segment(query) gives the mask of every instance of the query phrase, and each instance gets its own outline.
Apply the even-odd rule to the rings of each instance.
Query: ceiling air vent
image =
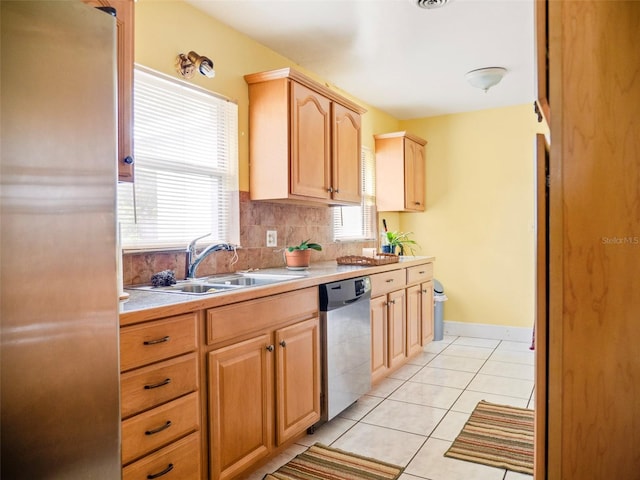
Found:
[[[442,7],[449,3],[450,0],[414,0],[415,4],[419,7],[425,9],[434,9]]]

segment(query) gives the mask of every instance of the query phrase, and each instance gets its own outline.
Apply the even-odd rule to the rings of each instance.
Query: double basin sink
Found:
[[[145,286],[132,288],[139,290],[194,295],[207,295],[242,288],[262,286],[296,279],[302,277],[302,275],[298,275],[255,273],[234,273],[208,277],[194,280],[180,281],[174,285],[162,287]]]

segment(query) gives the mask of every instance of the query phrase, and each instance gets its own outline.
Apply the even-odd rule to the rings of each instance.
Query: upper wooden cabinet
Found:
[[[416,212],[425,210],[425,169],[426,157],[425,150],[426,140],[403,131],[373,136],[375,140],[376,170],[376,203],[378,211],[401,211]]]
[[[117,29],[117,66],[118,88],[118,177],[120,181],[133,182],[134,178],[133,151],[133,91],[134,37],[134,0],[81,0],[85,3],[97,8],[110,7],[116,9]]]
[[[250,195],[252,200],[285,200],[303,203],[318,203],[332,205],[360,204],[361,198],[361,116],[366,110],[296,71],[288,68],[248,75],[244,78],[249,85],[250,173]]]

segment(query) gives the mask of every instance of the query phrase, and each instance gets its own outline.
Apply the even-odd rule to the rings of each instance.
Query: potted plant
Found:
[[[308,239],[295,246],[290,246],[285,249],[285,261],[288,268],[305,268],[309,266],[310,260],[311,250],[321,251],[322,247],[320,244],[312,242]]]
[[[399,249],[399,255],[405,255],[405,251],[408,250],[414,256],[414,246],[419,247],[415,241],[408,237],[414,232],[401,232],[395,231],[393,232],[386,232],[387,245],[383,245],[383,252],[396,254],[396,249]]]

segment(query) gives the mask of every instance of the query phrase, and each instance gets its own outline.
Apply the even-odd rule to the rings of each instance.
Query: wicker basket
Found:
[[[352,255],[338,257],[336,260],[339,265],[352,265],[371,266],[375,266],[399,262],[399,256],[394,254],[379,253],[372,257]]]

